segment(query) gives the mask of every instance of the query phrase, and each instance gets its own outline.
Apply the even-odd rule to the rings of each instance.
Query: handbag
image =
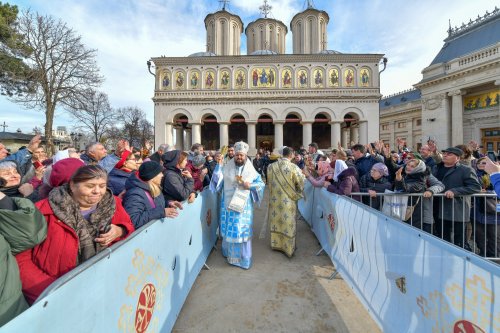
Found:
[[[411,217],[413,215],[414,211],[420,200],[420,198],[419,196],[415,204],[416,205],[411,205],[407,206],[405,214],[403,221],[408,221]]]
[[[384,197],[382,208],[382,213],[399,220],[403,220],[406,216],[406,212],[408,207],[408,195],[388,195]],[[386,189],[385,193],[396,193]]]

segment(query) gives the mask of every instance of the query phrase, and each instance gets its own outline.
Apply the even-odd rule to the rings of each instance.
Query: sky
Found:
[[[97,63],[105,80],[99,90],[107,94],[113,108],[136,106],[145,112],[149,121],[153,122],[153,111],[154,77],[148,73],[146,61],[157,56],[183,57],[206,49],[204,18],[208,14],[220,10],[222,5],[219,0],[82,0],[2,0],[12,5],[17,5],[21,11],[27,9],[62,20],[80,36],[87,48],[97,49]],[[385,96],[409,89],[422,78],[421,71],[430,64],[443,45],[450,20],[453,27],[492,11],[499,2],[491,0],[456,0],[452,2],[443,0],[424,0],[416,1],[394,0],[313,0],[313,4],[316,9],[327,11],[331,20],[328,25],[328,49],[346,53],[365,53],[384,54],[388,59],[387,69],[381,75],[381,93]],[[42,110],[28,110],[0,95],[0,124],[7,123],[7,132],[20,129],[25,133],[30,133],[35,126],[43,128],[46,119]],[[307,8],[307,0],[267,0],[272,7],[270,17],[284,22],[288,27],[293,16]],[[246,27],[251,22],[262,16],[258,10],[264,0],[230,0],[226,9],[234,14],[239,15]],[[63,109],[57,109],[53,127],[66,126],[70,131],[75,124]],[[289,30],[286,40],[287,53],[292,53],[292,34]],[[246,40],[243,33],[241,54],[246,54]]]

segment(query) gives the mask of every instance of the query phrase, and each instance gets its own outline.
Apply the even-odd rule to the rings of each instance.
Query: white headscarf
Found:
[[[52,163],[54,164],[59,161],[65,159],[69,158],[69,151],[67,148],[66,150],[62,150],[57,152],[53,157],[53,161]]]
[[[342,160],[337,159],[335,164],[334,177],[334,181],[336,182],[338,181],[338,177],[342,172],[348,168],[347,164]]]

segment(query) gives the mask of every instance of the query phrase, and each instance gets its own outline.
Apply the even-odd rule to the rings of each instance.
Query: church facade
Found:
[[[284,54],[287,26],[280,21],[268,18],[265,0],[263,13],[264,17],[248,24],[244,31],[242,19],[224,9],[205,17],[207,51],[193,54],[187,57],[159,57],[150,59],[155,63],[156,78],[154,98],[155,128],[155,144],[175,142],[177,148],[186,150],[194,143],[201,143],[208,149],[216,149],[240,140],[248,141],[251,155],[259,148],[277,149],[284,145],[296,148],[316,142],[324,149],[336,147],[339,142],[346,147],[351,141],[365,143],[379,139],[379,101],[380,97],[379,66],[383,54],[346,54],[326,49],[328,14],[311,6],[294,16],[289,27],[293,35],[293,54]],[[240,55],[241,42],[240,37],[245,30],[247,45],[247,55]]]

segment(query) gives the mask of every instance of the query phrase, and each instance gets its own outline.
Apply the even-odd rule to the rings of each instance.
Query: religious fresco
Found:
[[[276,86],[276,73],[275,69],[267,67],[262,68],[253,68],[250,73],[251,77],[251,87],[253,88],[262,87],[267,88]]]
[[[206,71],[204,79],[205,89],[214,89],[215,87],[215,72],[211,70],[207,70],[209,71]]]
[[[281,81],[282,88],[291,88],[292,86],[292,76],[293,70],[290,68],[284,68],[281,73]]]
[[[351,69],[346,69],[344,73],[344,83],[343,85],[347,87],[353,87],[354,85],[354,80],[355,76],[354,75],[354,71]]]
[[[306,70],[304,69],[299,69],[297,72],[297,86],[300,88],[306,88],[308,84],[308,74]]]
[[[323,69],[317,68],[313,70],[313,87],[316,88],[323,88],[324,86],[324,73]]]
[[[478,95],[468,96],[464,98],[464,110],[474,110],[491,107],[499,105],[500,94],[500,90],[492,90],[492,91]]]
[[[196,71],[192,71],[190,77],[190,88],[193,89],[199,89],[200,87],[200,73]]]
[[[360,86],[365,87],[369,87],[370,85],[370,73],[368,69],[366,68],[362,68],[360,72],[360,79],[359,77]]]
[[[339,87],[339,73],[338,69],[334,68],[332,68],[329,70],[328,81],[328,86],[331,87]]]
[[[161,80],[161,89],[170,89],[171,87],[171,75],[169,71],[166,71],[162,73]]]
[[[223,89],[228,89],[230,86],[230,75],[229,71],[225,70],[222,70],[220,74],[220,88]]]
[[[184,87],[185,79],[184,73],[181,71],[177,71],[175,75],[175,88],[177,89],[181,89]]]
[[[235,73],[235,79],[234,77],[235,87],[237,89],[242,89],[246,87],[246,71],[242,69],[238,69]]]

